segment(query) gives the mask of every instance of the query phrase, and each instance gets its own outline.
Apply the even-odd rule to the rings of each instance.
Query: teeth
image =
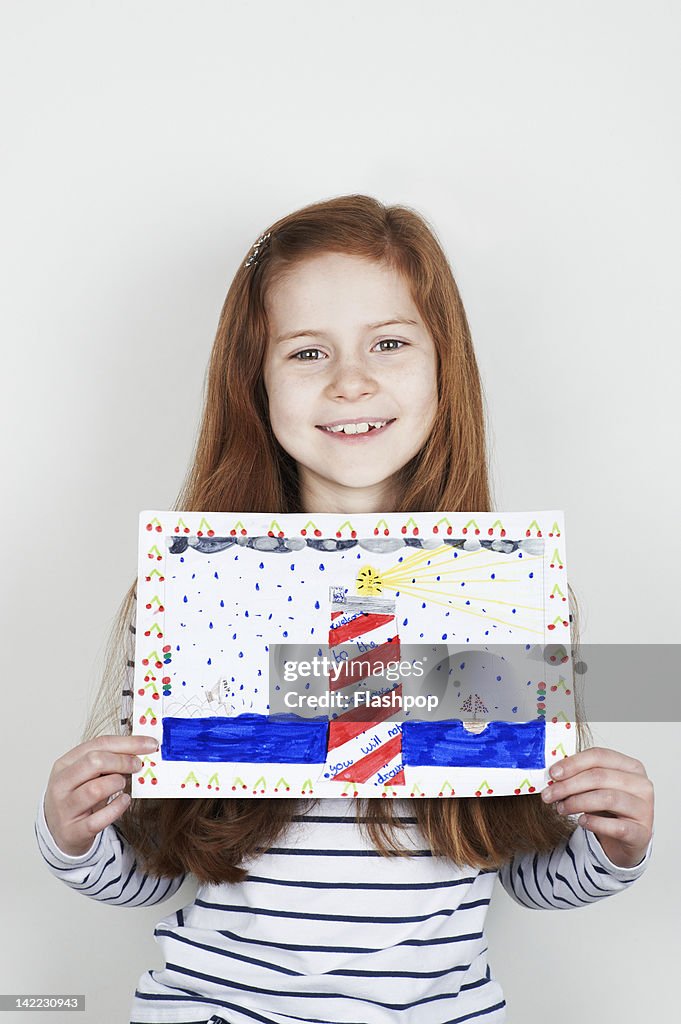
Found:
[[[340,425],[323,428],[332,433],[343,432],[347,434],[366,433],[370,427],[379,428],[385,425],[388,421],[368,421],[368,422]]]

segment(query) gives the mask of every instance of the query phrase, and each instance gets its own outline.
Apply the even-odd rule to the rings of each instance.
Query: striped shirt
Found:
[[[496,877],[514,901],[529,909],[572,909],[624,890],[644,872],[652,853],[652,838],[643,860],[632,869],[612,865],[595,836],[581,827],[549,854],[519,854],[498,871],[456,866],[445,858],[431,855],[405,800],[394,800],[396,815],[409,824],[399,840],[415,852],[413,858],[382,857],[356,826],[353,799],[321,799],[308,813],[297,815],[285,836],[263,854],[243,863],[250,873],[240,884],[199,885],[194,902],[160,920],[153,932],[163,954],[165,968],[146,971],[139,980],[131,1005],[130,1024],[203,1024],[215,1013],[231,1024],[462,1024],[469,1021],[499,1024],[507,1019],[502,989],[488,966],[485,920]],[[88,853],[73,858],[59,850],[45,822],[42,793],[35,821],[37,843],[49,870],[73,889],[106,904],[131,907],[161,903],[177,891],[187,875],[160,879],[143,873],[133,850],[112,824],[97,835]]]
[[[149,970],[140,978],[132,1004],[130,1022],[205,1022],[214,1012],[235,1024],[251,1022],[357,1024],[441,1024],[477,1020],[495,1024],[505,1020],[504,996],[488,965],[484,925],[497,871],[457,868],[444,858],[432,856],[416,835],[415,858],[383,858],[360,838],[351,798],[321,800],[311,813],[297,816],[285,841],[249,863],[247,880],[237,884],[200,885],[193,903],[160,920],[154,933],[165,960],[164,970]],[[645,869],[653,843],[639,866],[626,869],[612,866],[593,835],[580,828],[551,854],[517,856],[498,873],[502,886],[517,903],[532,909],[567,909],[582,906],[627,888]],[[186,875],[161,879],[145,875],[136,864],[134,853],[112,824],[95,838],[90,852],[73,858],[58,850],[45,824],[41,799],[36,825],[39,847],[50,871],[77,891],[107,904],[132,907],[160,903],[177,892]]]

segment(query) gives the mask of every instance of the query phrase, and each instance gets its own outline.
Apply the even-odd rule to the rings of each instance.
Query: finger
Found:
[[[622,818],[633,820],[643,825],[647,823],[650,816],[648,805],[645,801],[637,797],[619,790],[597,790],[580,794],[558,803],[555,807],[559,814],[596,813],[602,812]]]
[[[98,833],[121,816],[130,804],[130,798],[128,794],[120,794],[103,808],[95,813],[90,814],[83,818],[72,830],[73,841],[74,845],[81,843],[88,848]]]
[[[92,780],[75,790],[67,806],[70,823],[76,823],[83,817],[99,810],[108,803],[109,797],[125,788],[127,778],[118,774],[111,774]]]
[[[551,777],[565,779],[587,769],[598,767],[613,769],[647,777],[643,764],[636,759],[617,751],[608,748],[598,747],[593,747],[570,756],[553,765],[550,770]]]
[[[114,798],[109,794],[90,808],[90,813],[94,813],[104,807]],[[132,795],[131,788],[131,776],[125,776],[125,785],[114,791],[114,795],[118,795],[119,791],[122,791],[131,796]]]
[[[582,816],[578,820],[578,824],[587,830],[592,832],[598,837],[611,838],[633,848],[638,848],[642,846],[646,846],[649,841],[649,831],[639,822],[624,818],[607,818],[591,814]]]
[[[90,813],[94,814],[96,812],[107,806],[111,801],[112,798],[107,797],[96,804],[92,807]],[[116,795],[118,795],[120,791],[116,791]],[[123,791],[127,792],[127,788]]]
[[[580,792],[603,789],[621,790],[625,792],[630,792],[644,799],[650,796],[652,789],[652,784],[648,778],[633,773],[599,767],[583,770],[567,779],[556,782],[550,782],[548,786],[542,793],[543,798],[550,803]]]
[[[99,810],[108,805],[114,797],[119,795],[120,792],[125,792],[126,794],[131,796],[131,791],[130,780],[126,779],[125,786],[115,790],[113,795],[109,795],[94,805],[90,809],[90,813],[94,813]]]
[[[114,773],[121,774],[131,773],[140,771],[145,761],[136,755],[132,754],[113,753],[107,750],[94,749],[85,753],[80,759],[61,771],[54,781],[54,791],[63,800],[68,800],[73,792],[86,783],[96,778]]]
[[[59,765],[61,769],[69,767],[91,750],[105,750],[130,754],[143,752],[150,753],[158,748],[158,741],[152,736],[141,734],[123,736],[111,735],[99,736],[80,744],[67,752],[55,762],[55,768]]]

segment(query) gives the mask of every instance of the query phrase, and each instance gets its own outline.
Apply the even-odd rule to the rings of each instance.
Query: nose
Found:
[[[375,379],[361,360],[353,359],[346,359],[337,363],[331,380],[328,385],[328,393],[331,398],[340,399],[355,400],[373,395],[377,389],[377,383]]]

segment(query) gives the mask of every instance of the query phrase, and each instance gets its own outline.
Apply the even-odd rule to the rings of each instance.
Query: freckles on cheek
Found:
[[[270,420],[274,430],[289,432],[295,428],[296,424],[299,420],[299,413],[302,406],[299,403],[293,396],[287,393],[280,393],[275,390],[270,399]]]
[[[402,394],[408,397],[409,404],[414,408],[424,409],[431,407],[434,401],[437,402],[437,385],[424,373],[416,374],[401,383],[403,389]]]

